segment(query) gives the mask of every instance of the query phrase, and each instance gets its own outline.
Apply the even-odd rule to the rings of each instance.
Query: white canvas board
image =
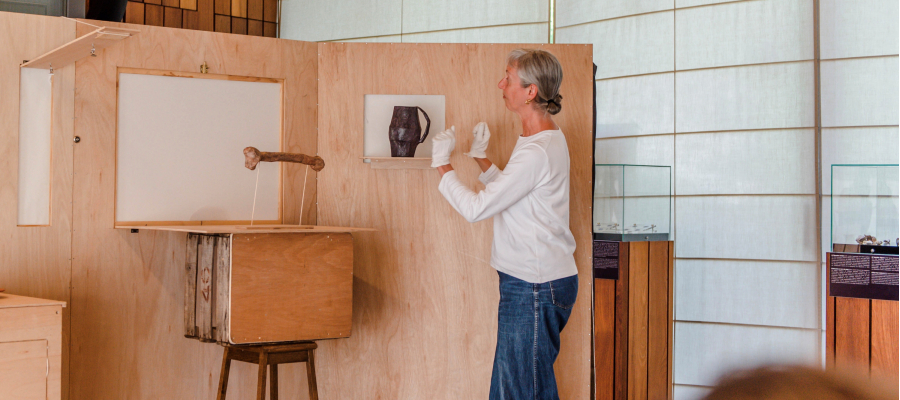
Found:
[[[18,184],[17,225],[50,225],[51,157],[52,77],[47,69],[20,68],[19,115]]]
[[[251,220],[279,220],[281,169],[279,163],[259,163],[259,179],[254,212],[254,194],[258,172],[245,169],[242,150],[249,145],[263,151],[281,151],[282,123],[282,83],[238,81],[120,73],[119,77],[117,161],[116,221],[222,221]]]
[[[364,156],[375,157],[391,157],[389,137],[389,129],[394,106],[421,107],[431,120],[430,129],[425,141],[416,147],[415,158],[431,158],[432,138],[445,129],[445,96],[441,95],[365,95],[364,106]],[[419,110],[419,118],[423,136],[424,135],[427,121]]]

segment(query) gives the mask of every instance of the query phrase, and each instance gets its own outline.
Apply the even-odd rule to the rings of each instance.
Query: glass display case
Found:
[[[593,221],[593,240],[630,241],[669,241],[671,215],[671,166],[662,166],[615,164],[595,164],[594,178]]]
[[[867,165],[835,164],[831,166],[831,248],[833,252],[855,253],[898,254],[898,243],[900,236],[898,221],[900,210],[898,206],[898,186],[900,186],[900,169],[897,164]]]

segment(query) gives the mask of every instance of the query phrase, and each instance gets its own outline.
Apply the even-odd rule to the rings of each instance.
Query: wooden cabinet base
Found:
[[[594,279],[594,345],[595,399],[600,400],[641,399],[672,399],[672,393],[673,281],[674,242],[668,241],[652,242],[620,242],[618,280]]]
[[[62,309],[64,302],[1,294],[0,299],[0,399],[9,400],[42,399],[57,400],[61,398],[61,383]]]
[[[889,380],[896,387],[900,381],[900,357],[897,352],[900,347],[900,332],[898,328],[898,302],[887,300],[877,300],[837,297],[828,297],[826,301],[826,364],[829,369],[843,369],[847,368],[861,370],[876,379]]]
[[[351,324],[353,267],[353,241],[350,233],[289,233],[195,234],[187,234],[185,305],[185,336],[207,341],[236,344],[300,341],[349,337]]]

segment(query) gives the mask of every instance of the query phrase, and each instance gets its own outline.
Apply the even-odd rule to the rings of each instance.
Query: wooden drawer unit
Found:
[[[6,400],[29,400],[44,399],[57,400],[61,398],[60,376],[61,370],[61,358],[62,310],[64,302],[39,299],[0,293],[0,397]]]
[[[349,337],[351,325],[353,270],[353,240],[350,233],[328,232],[324,233],[266,233],[188,234],[186,247],[185,336],[213,342],[240,344],[297,341]]]

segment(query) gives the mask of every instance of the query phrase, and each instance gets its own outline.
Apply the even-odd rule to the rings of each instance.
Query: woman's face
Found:
[[[522,87],[520,79],[514,66],[508,65],[506,68],[506,75],[499,81],[498,86],[502,91],[506,107],[512,111],[516,111],[526,106],[526,99],[533,99],[534,95],[532,93],[534,85],[524,88]]]

